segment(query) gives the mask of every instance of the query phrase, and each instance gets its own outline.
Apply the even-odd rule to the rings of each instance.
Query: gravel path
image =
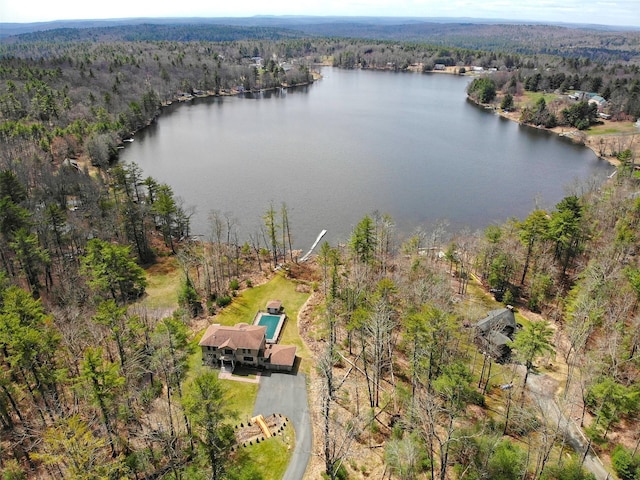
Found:
[[[280,413],[288,417],[292,422],[295,432],[295,448],[291,460],[282,480],[300,480],[304,478],[304,474],[310,457],[312,445],[312,434],[307,397],[306,378],[302,373],[295,374],[271,373],[263,373],[260,380],[260,385],[254,409],[253,416],[260,414],[267,416],[273,413]]]

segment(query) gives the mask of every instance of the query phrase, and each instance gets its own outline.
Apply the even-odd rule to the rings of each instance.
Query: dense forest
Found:
[[[638,49],[640,34],[637,27],[610,27],[595,25],[577,25],[568,23],[556,25],[511,23],[501,23],[489,20],[452,23],[452,19],[430,19],[389,17],[299,17],[286,17],[141,19],[146,25],[143,29],[138,25],[142,21],[134,19],[79,21],[62,21],[34,24],[0,24],[0,38],[31,32],[42,32],[29,37],[21,36],[20,41],[40,38],[44,40],[63,39],[109,40],[142,40],[158,41],[175,40],[228,41],[239,39],[317,38],[358,38],[378,41],[415,42],[441,46],[500,52],[509,52],[532,55],[549,54],[606,62],[619,61],[638,61]],[[135,31],[130,31],[130,25],[136,25]]]
[[[189,233],[190,208],[174,196],[171,187],[145,175],[138,166],[116,163],[121,144],[160,115],[164,105],[202,95],[227,95],[312,82],[315,63],[338,67],[430,71],[443,64],[461,75],[473,66],[492,72],[474,81],[469,93],[483,103],[522,92],[591,91],[608,100],[607,114],[619,122],[640,117],[640,72],[636,34],[621,35],[634,55],[571,55],[544,47],[532,54],[508,47],[484,50],[413,42],[288,36],[278,28],[146,26],[44,31],[0,42],[0,368],[0,464],[4,479],[37,478],[269,478],[235,444],[222,384],[213,374],[194,374],[195,344],[203,324],[234,301],[240,286],[250,287],[257,271],[272,275],[275,267],[313,291],[308,328],[302,334],[313,354],[310,386],[312,410],[316,417],[314,456],[327,478],[362,478],[375,471],[390,478],[523,478],[568,479],[595,478],[580,465],[595,451],[621,479],[640,479],[638,414],[640,410],[640,264],[637,256],[640,203],[634,151],[626,148],[616,152],[621,165],[615,178],[605,185],[577,184],[552,211],[534,210],[529,216],[474,232],[448,232],[444,225],[417,228],[414,234],[400,235],[387,215],[367,214],[355,228],[347,246],[322,245],[313,266],[299,266],[291,249],[287,207],[269,206],[257,234],[240,239],[232,220],[212,209],[210,243],[192,242]],[[520,328],[508,343],[509,359],[486,343],[479,348],[472,324],[502,304],[515,307]],[[159,310],[141,305],[156,266],[172,261],[178,272],[177,309]],[[586,129],[595,121],[593,109],[579,102],[558,108],[555,121]],[[575,413],[589,440],[577,453],[561,422]],[[559,395],[534,390],[536,379],[561,369]],[[544,124],[549,118],[538,103],[529,110],[531,123]]]

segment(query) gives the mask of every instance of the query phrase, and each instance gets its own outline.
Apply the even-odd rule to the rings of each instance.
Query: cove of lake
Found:
[[[399,232],[407,235],[419,227],[426,229],[445,219],[453,231],[464,227],[476,229],[514,217],[523,218],[537,205],[549,210],[567,194],[565,186],[596,176],[601,182],[614,169],[588,149],[544,131],[522,126],[487,112],[466,100],[467,77],[436,74],[430,75],[323,68],[323,79],[313,85],[243,97],[206,98],[168,107],[154,124],[138,134],[120,155],[120,161],[138,163],[145,175],[170,185],[186,206],[195,206],[191,232],[210,237],[208,214],[213,208],[236,219],[241,243],[258,230],[271,201],[278,212],[283,201],[287,203],[294,246],[306,250],[323,228],[329,230],[325,239],[334,245],[347,239],[354,225],[365,215],[375,211],[391,214]]]

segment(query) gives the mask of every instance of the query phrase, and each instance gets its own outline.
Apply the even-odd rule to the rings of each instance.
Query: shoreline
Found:
[[[162,114],[164,109],[171,107],[175,104],[189,103],[196,99],[201,98],[231,97],[243,94],[253,94],[280,89],[300,87],[311,85],[323,77],[316,71],[311,71],[312,81],[289,85],[284,85],[252,90],[242,91],[234,89],[227,91],[215,93],[214,91],[197,91],[198,93],[185,95],[176,93],[170,100],[163,100],[160,105],[156,113],[142,126],[130,132],[126,135],[118,136],[119,142],[115,146],[118,151],[125,147],[125,143],[132,142],[136,134],[140,133],[157,121]],[[75,160],[77,162],[79,170],[87,169],[90,175],[96,175],[103,167],[94,166],[86,152],[82,152]],[[110,161],[109,166],[120,162],[120,154],[118,153],[115,158]]]
[[[245,90],[240,90],[233,88],[229,90],[225,89],[219,92],[209,91],[204,91],[196,90],[197,93],[189,94],[181,94],[177,93],[169,100],[162,101],[156,114],[141,127],[131,132],[127,138],[131,138],[148,127],[158,119],[162,113],[163,109],[170,107],[175,103],[187,103],[199,98],[205,98],[228,97],[237,96],[243,94],[257,94],[257,93],[274,91],[278,89],[283,89],[307,86],[311,85],[323,77],[317,72],[311,71],[312,81],[293,84],[287,84],[265,88]],[[122,143],[117,146],[124,146]],[[124,142],[124,137],[121,142]]]
[[[567,138],[577,145],[583,146],[591,150],[599,160],[605,161],[615,168],[620,167],[620,162],[614,154],[614,144],[618,143],[619,150],[630,149],[635,153],[636,157],[640,157],[640,142],[635,142],[633,137],[629,144],[622,146],[621,138],[638,136],[640,140],[640,128],[635,131],[612,133],[593,133],[589,134],[573,127],[560,126],[549,129],[544,127],[519,122],[519,111],[505,112],[495,105],[479,103],[467,95],[468,99],[476,105],[497,114],[506,119],[527,127],[549,132],[558,136]],[[474,77],[478,75],[471,66],[448,66],[443,70],[431,70],[427,72],[422,71],[423,64],[419,63],[408,66],[407,71],[415,73],[424,73]],[[621,123],[602,119],[600,121],[605,127],[610,126],[615,130]],[[366,68],[370,70],[389,71],[392,67]],[[612,153],[606,154],[607,149]],[[463,67],[464,71],[460,72]]]
[[[237,96],[243,94],[254,94],[263,92],[274,91],[278,89],[282,89],[299,87],[311,85],[322,77],[318,74],[312,71],[313,80],[308,82],[304,82],[290,85],[286,84],[265,88],[245,90],[238,90],[236,87],[229,90],[225,89],[219,92],[209,91],[196,91],[199,93],[176,95],[170,100],[161,101],[161,109],[171,106],[174,102],[185,103],[199,98],[226,97]],[[161,114],[159,113],[148,123],[150,123]],[[143,128],[136,130],[137,133]]]
[[[599,160],[607,161],[611,166],[618,168],[620,164],[615,155],[606,153],[607,146],[612,153],[613,148],[608,140],[619,139],[628,136],[633,137],[640,134],[640,129],[634,132],[602,134],[594,133],[589,135],[584,131],[563,126],[555,127],[551,129],[535,125],[525,124],[519,121],[519,111],[505,112],[495,105],[479,103],[467,95],[468,99],[476,105],[497,114],[506,119],[528,127],[549,132],[561,137],[567,137],[574,143],[585,147],[591,150]],[[163,109],[171,106],[175,103],[187,103],[198,98],[225,97],[237,96],[243,94],[254,94],[288,88],[308,86],[323,78],[317,70],[310,71],[313,80],[296,84],[275,86],[267,88],[244,90],[233,89],[216,92],[212,91],[197,91],[192,94],[177,94],[169,100],[162,101],[157,113],[143,126],[130,133],[127,138],[131,138],[151,125],[162,113]],[[475,76],[470,67],[448,66],[443,70],[434,70],[427,72],[422,72],[422,64],[409,65],[407,71],[417,73],[431,73],[460,76]],[[640,143],[633,149],[634,137],[628,147],[638,155],[640,155]],[[378,68],[367,68],[367,70],[387,71],[394,70],[390,67],[382,67]],[[613,129],[619,122],[612,122],[608,120],[600,120],[605,125],[611,124]],[[316,67],[333,66],[326,63],[318,63]],[[465,72],[461,73],[460,68],[466,68]],[[121,142],[118,146],[124,146]]]
[[[516,122],[520,125],[548,132],[557,136],[567,138],[577,145],[583,146],[591,150],[599,160],[605,161],[615,168],[619,167],[620,163],[615,155],[605,153],[607,148],[612,149],[611,141],[619,140],[628,137],[632,137],[628,148],[633,150],[635,134],[640,136],[640,131],[624,133],[625,132],[605,134],[592,133],[590,136],[586,131],[582,131],[572,127],[562,126],[551,128],[547,128],[540,126],[523,123],[519,121],[519,111],[505,112],[495,105],[489,104],[482,104],[467,96],[467,99],[479,107],[481,107],[510,121]],[[620,123],[606,120],[601,120],[602,124],[616,126]],[[635,145],[636,153],[640,153],[639,145]]]
[[[599,160],[607,161],[612,166],[619,167],[620,163],[615,156],[607,155],[601,155],[601,153],[593,143],[587,133],[572,127],[566,127],[562,126],[551,128],[547,128],[523,123],[517,118],[518,112],[505,112],[498,108],[493,111],[505,119],[516,122],[520,125],[552,133],[559,137],[564,137],[569,139],[574,143],[585,147],[591,150]]]

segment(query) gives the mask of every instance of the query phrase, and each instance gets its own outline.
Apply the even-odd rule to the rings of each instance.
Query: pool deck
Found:
[[[281,331],[284,326],[286,319],[286,314],[280,314],[276,315],[272,314],[262,311],[258,311],[254,318],[253,325],[259,325],[261,320],[262,316],[267,315],[269,316],[280,317],[279,321],[273,336],[270,338],[266,338],[266,342],[270,344],[278,343],[278,339],[280,338]]]

